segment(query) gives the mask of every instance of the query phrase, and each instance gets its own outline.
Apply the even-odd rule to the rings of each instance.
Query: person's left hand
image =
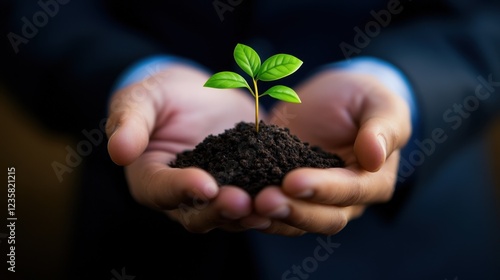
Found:
[[[240,121],[251,122],[254,118],[254,103],[249,95],[238,89],[229,89],[220,91],[202,86],[209,77],[208,73],[188,65],[175,63],[140,81],[119,90],[112,95],[107,126],[108,144],[108,151],[111,158],[116,164],[124,166],[128,186],[132,196],[137,202],[153,209],[164,213],[191,232],[204,233],[216,228],[232,231],[243,231],[238,219],[252,212],[252,201],[250,196],[240,188],[235,186],[218,186],[214,177],[206,171],[199,168],[173,168],[168,164],[175,160],[177,154],[192,149],[210,134],[217,135]]]
[[[263,223],[267,220],[271,221],[270,226],[260,231],[268,233],[293,236],[309,232],[328,234],[335,234],[345,227],[350,220],[360,216],[368,205],[388,201],[392,196],[396,181],[400,150],[407,142],[411,133],[411,124],[409,110],[407,103],[372,77],[335,70],[329,70],[318,74],[296,89],[303,104],[280,103],[271,113],[271,122],[289,128],[291,133],[296,135],[304,141],[339,155],[347,163],[345,168],[318,169],[306,168],[297,169],[287,174],[281,187],[267,187],[258,194],[254,203],[254,214],[245,218],[240,223],[246,227]]]

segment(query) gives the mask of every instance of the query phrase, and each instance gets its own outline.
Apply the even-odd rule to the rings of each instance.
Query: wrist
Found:
[[[122,88],[137,82],[141,81],[158,73],[172,66],[181,64],[184,65],[188,65],[199,69],[206,70],[205,68],[198,64],[190,60],[181,57],[169,55],[156,55],[154,56],[147,57],[136,62],[123,71],[121,75],[117,78],[112,90],[113,93]]]

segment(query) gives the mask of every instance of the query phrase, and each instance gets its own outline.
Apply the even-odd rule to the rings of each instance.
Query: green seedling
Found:
[[[222,89],[237,88],[247,88],[255,99],[255,128],[258,133],[259,129],[259,98],[263,96],[268,95],[272,97],[286,102],[297,103],[301,103],[300,98],[294,90],[286,86],[281,85],[277,85],[270,88],[263,93],[259,94],[257,83],[259,81],[274,81],[290,75],[299,69],[303,62],[294,56],[286,54],[277,54],[270,57],[261,64],[261,59],[255,50],[248,46],[238,43],[234,50],[234,58],[239,67],[250,76],[253,84],[253,90],[249,85],[246,79],[237,73],[229,71],[218,72],[210,77],[204,85],[206,87]]]

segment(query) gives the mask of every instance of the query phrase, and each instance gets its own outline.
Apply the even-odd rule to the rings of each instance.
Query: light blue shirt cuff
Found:
[[[126,69],[122,73],[118,78],[112,89],[112,92],[147,78],[170,66],[174,64],[186,64],[202,69],[206,69],[198,64],[190,60],[176,56],[166,55],[155,55],[140,60],[130,66]]]
[[[331,64],[332,67],[341,68],[346,71],[348,71],[363,74],[367,74],[375,77],[390,90],[404,99],[408,105],[411,113],[412,127],[417,128],[419,117],[419,113],[416,100],[410,84],[405,75],[395,66],[383,60],[372,57],[359,57],[351,59],[348,61],[343,61]]]

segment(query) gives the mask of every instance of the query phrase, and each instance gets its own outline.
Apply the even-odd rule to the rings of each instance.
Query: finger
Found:
[[[304,230],[285,223],[286,222],[274,219],[270,225],[267,228],[258,230],[264,233],[271,234],[286,236],[290,237],[294,237],[303,235],[309,232]],[[342,209],[346,214],[349,220],[355,219],[360,217],[364,211],[364,207],[360,206],[351,206]],[[323,232],[319,231],[315,233],[322,233],[327,235],[337,233],[329,231]],[[320,221],[315,221],[311,220],[311,222],[322,222]]]
[[[165,153],[156,151],[154,152],[147,152],[142,155],[134,162],[125,168],[125,172],[129,185],[132,196],[140,203],[154,208],[163,210],[176,208],[182,203],[191,202],[196,199],[207,200],[211,200],[217,195],[219,188],[214,178],[204,170],[196,168],[187,168],[183,169],[171,168],[167,166],[170,156]]]
[[[240,225],[245,228],[248,229],[258,229],[262,230],[266,229],[270,227],[272,222],[271,219],[254,214],[251,214],[250,216],[244,217],[240,220]]]
[[[409,138],[411,131],[410,115],[408,106],[405,101],[392,94],[387,96],[381,95],[376,95],[367,98],[363,107],[365,108],[360,119],[360,128],[354,144],[354,152],[360,165],[368,171],[374,172],[380,169],[386,160],[392,153],[395,150],[399,149],[406,144]]]
[[[372,173],[356,167],[341,168],[321,169],[302,168],[291,172],[285,177],[282,186],[284,192],[288,195],[295,198],[306,199],[312,202],[330,205],[345,206],[361,204],[369,204],[389,201],[393,194],[396,178],[397,163],[399,158],[399,152],[393,154],[378,172]]]
[[[191,206],[182,205],[174,213],[177,219],[188,231],[196,233],[205,233],[217,227],[232,231],[239,231],[244,230],[237,220],[250,214],[252,210],[252,202],[250,197],[245,191],[240,188],[227,186],[221,188],[219,195],[213,201]]]
[[[278,220],[289,226],[306,232],[310,232],[328,234],[336,234],[346,226],[351,216],[352,211],[348,208],[312,203],[303,200],[288,198],[278,187],[270,187],[265,189],[256,197],[255,204],[255,209],[257,213],[263,216]],[[269,232],[273,230],[280,232],[283,228],[279,229],[279,224],[276,224],[265,230]]]
[[[280,235],[282,236],[295,237],[304,235],[307,232],[301,229],[292,226],[287,224],[284,222],[274,219],[276,220],[272,220],[272,222],[269,227],[266,228],[258,231],[268,234]]]
[[[151,93],[145,94],[146,89],[140,84],[136,84],[128,87],[114,94],[110,106],[109,117],[106,126],[106,132],[108,136],[108,151],[111,158],[117,165],[128,165],[138,157],[147,147],[150,135],[155,126],[155,121],[156,111],[153,98]]]

